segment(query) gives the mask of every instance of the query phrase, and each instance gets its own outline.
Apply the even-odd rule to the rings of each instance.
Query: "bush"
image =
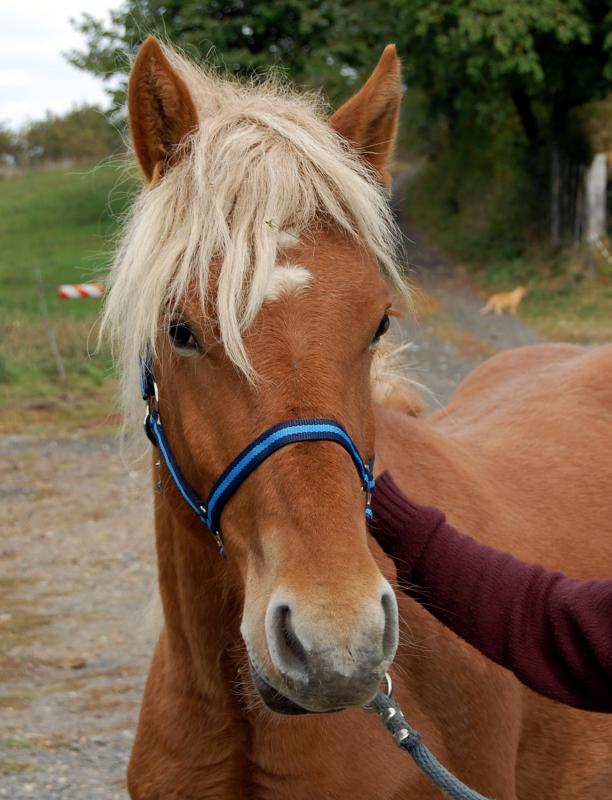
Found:
[[[436,150],[410,186],[406,200],[407,215],[438,243],[458,257],[477,264],[484,264],[492,260],[517,260],[524,256],[530,241],[542,232],[533,223],[535,206],[541,202],[541,197],[534,197],[528,155],[515,117],[510,113],[495,121],[495,129],[465,122],[451,133],[446,128],[438,132]]]

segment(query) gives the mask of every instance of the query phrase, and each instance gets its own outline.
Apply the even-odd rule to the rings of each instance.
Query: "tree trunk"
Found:
[[[551,224],[551,241],[554,247],[560,245],[560,173],[559,152],[556,145],[552,148],[551,167],[551,212],[550,216]]]
[[[536,146],[540,137],[539,126],[533,111],[530,98],[526,93],[523,88],[513,90],[512,95],[513,101],[524,131],[529,142],[532,147]]]
[[[606,224],[606,201],[607,179],[607,158],[605,152],[596,155],[587,171],[586,178],[586,212],[585,237],[588,243],[593,243],[604,236]]]

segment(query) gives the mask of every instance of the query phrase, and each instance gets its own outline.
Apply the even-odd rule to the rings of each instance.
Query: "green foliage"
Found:
[[[431,163],[412,188],[411,200],[414,214],[429,231],[438,231],[440,242],[461,256],[483,261],[520,259],[534,239],[547,237],[551,152],[554,146],[561,164],[588,162],[591,142],[602,142],[590,129],[601,126],[597,113],[583,110],[612,89],[612,7],[609,0],[416,0],[390,0],[375,7],[366,0],[250,0],[127,0],[104,21],[85,14],[75,25],[86,37],[86,48],[69,56],[75,65],[108,79],[112,77],[115,102],[122,103],[129,64],[140,42],[152,32],[177,45],[198,59],[216,60],[231,73],[244,74],[274,65],[286,70],[293,79],[317,88],[323,85],[335,102],[361,84],[387,42],[397,42],[408,87],[400,144],[406,157],[427,155]]]
[[[585,131],[594,151],[597,152],[612,151],[612,90],[605,100],[601,101],[594,101],[583,106],[575,112],[579,117],[579,123]],[[612,205],[610,209],[612,213]]]
[[[435,137],[436,147],[435,154],[411,183],[406,200],[406,209],[410,217],[436,242],[460,259],[475,265],[485,265],[493,259],[517,259],[524,255],[532,229],[533,209],[538,200],[532,196],[523,150],[517,143],[520,139],[519,124],[510,112],[506,114],[493,138],[488,138],[482,128],[467,120],[461,121],[452,133],[452,148],[448,127],[440,125]]]
[[[403,52],[409,54],[407,65],[409,77],[428,92],[432,110],[443,112],[452,123],[460,115],[478,116],[490,122],[504,103],[513,102],[529,141],[557,138],[571,108],[604,95],[612,86],[612,11],[608,0],[534,0],[397,0],[400,37]]]
[[[20,136],[22,156],[29,162],[54,161],[68,158],[89,159],[99,159],[118,151],[122,143],[120,133],[104,113],[96,107],[84,105],[71,111],[64,115],[58,115],[48,112],[45,119],[31,123]]]
[[[404,64],[409,86],[416,84],[425,101],[425,118],[429,125],[426,150],[431,162],[412,189],[412,214],[451,252],[478,265],[497,260],[510,264],[523,257],[534,241],[549,240],[552,150],[556,151],[563,181],[559,194],[567,197],[576,191],[568,166],[589,163],[592,149],[606,139],[596,132],[603,127],[599,100],[612,90],[612,8],[606,0],[443,0],[396,0],[400,50],[409,55]],[[562,235],[573,234],[573,225],[566,225]]]
[[[17,134],[7,127],[1,124],[0,125],[0,160],[8,158],[10,160],[16,159],[20,150],[20,144]]]
[[[386,42],[397,41],[409,86],[422,89],[433,119],[441,112],[452,128],[462,116],[492,126],[511,104],[533,150],[553,140],[569,151],[583,135],[569,124],[570,110],[606,93],[612,84],[612,11],[609,0],[439,0],[391,0],[373,9],[368,0],[251,0],[127,0],[104,21],[87,14],[73,23],[86,39],[86,49],[67,54],[72,63],[109,81],[116,108],[123,102],[128,65],[140,42],[151,32],[177,45],[198,59],[219,59],[228,72],[244,74],[271,66],[281,67],[295,80],[318,88],[324,85],[334,101],[348,94],[366,75]],[[584,147],[577,147],[577,157],[586,158]]]
[[[22,166],[30,166],[67,159],[92,161],[92,159],[101,159],[118,152],[122,146],[122,136],[121,131],[102,110],[95,106],[83,105],[61,115],[48,112],[43,120],[31,122],[19,131],[14,131],[0,124],[0,163],[15,164]]]
[[[150,33],[173,43],[195,58],[212,60],[232,74],[249,74],[272,66],[282,68],[292,79],[318,88],[324,85],[331,96],[345,95],[376,61],[384,45],[393,39],[394,17],[378,11],[373,15],[368,1],[349,2],[345,0],[253,0],[247,3],[241,0],[128,0],[120,8],[110,13],[108,22],[86,14],[73,24],[87,38],[86,50],[69,52],[68,58],[74,65],[111,81],[110,92],[117,108],[125,98],[125,80],[131,58],[142,40]]]

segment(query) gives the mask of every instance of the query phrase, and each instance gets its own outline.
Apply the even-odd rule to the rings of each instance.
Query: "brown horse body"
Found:
[[[381,407],[377,408],[377,454],[382,468],[389,468],[400,485],[419,502],[437,503],[460,529],[473,532],[480,540],[577,577],[606,577],[612,563],[612,506],[609,459],[612,442],[612,346],[593,351],[562,345],[546,345],[509,352],[489,361],[466,380],[448,406],[430,420],[415,419]],[[197,798],[273,800],[438,798],[442,796],[397,747],[375,717],[359,710],[328,716],[280,717],[246,705],[239,682],[245,679],[245,661],[238,648],[240,607],[222,580],[214,553],[202,553],[196,542],[185,548],[190,535],[175,519],[173,511],[159,497],[157,512],[158,545],[167,622],[152,664],[129,778],[134,798]],[[404,638],[392,669],[395,691],[409,719],[440,759],[468,783],[497,800],[608,798],[612,781],[612,719],[608,716],[579,712],[535,695],[447,631],[414,601],[399,596]],[[376,558],[387,575],[391,568],[379,551]]]
[[[149,40],[140,51],[130,81],[130,115],[135,149],[146,180],[114,267],[106,317],[122,356],[127,387],[136,387],[138,356],[153,351],[161,420],[179,466],[198,495],[204,498],[223,469],[258,434],[280,421],[318,417],[341,421],[365,459],[373,454],[415,500],[439,505],[458,527],[493,545],[576,576],[608,576],[612,562],[610,467],[612,436],[611,348],[588,352],[569,346],[542,346],[497,356],[468,378],[445,410],[424,421],[373,402],[372,364],[392,306],[386,278],[397,276],[390,253],[391,223],[383,190],[401,96],[399,61],[390,46],[364,88],[326,122],[306,102],[264,85],[242,89],[213,79]],[[127,779],[133,800],[427,800],[442,796],[362,705],[370,700],[390,663],[396,694],[408,718],[442,762],[479,791],[498,800],[608,798],[612,781],[612,718],[574,711],[537,697],[440,625],[424,608],[389,586],[393,568],[366,532],[363,494],[348,455],[334,442],[295,442],[270,456],[246,479],[223,511],[222,529],[228,560],[219,559],[214,540],[187,506],[162,464],[155,523],[164,623],[148,679]]]

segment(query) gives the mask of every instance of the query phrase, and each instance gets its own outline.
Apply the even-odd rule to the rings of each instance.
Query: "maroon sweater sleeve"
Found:
[[[492,660],[513,671],[520,680],[532,689],[555,700],[586,710],[612,712],[612,580],[578,580],[520,561],[511,555],[479,543],[453,528],[438,509],[417,505],[403,495],[386,472],[378,478],[373,500],[374,518],[372,533],[395,562],[399,581],[406,592],[420,601],[433,615]]]

